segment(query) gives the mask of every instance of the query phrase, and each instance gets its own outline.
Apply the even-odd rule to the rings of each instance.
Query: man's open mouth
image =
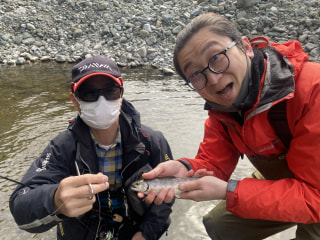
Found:
[[[220,91],[217,92],[217,94],[221,96],[226,95],[232,90],[233,84],[234,83],[229,83],[231,84],[228,84],[225,88]]]

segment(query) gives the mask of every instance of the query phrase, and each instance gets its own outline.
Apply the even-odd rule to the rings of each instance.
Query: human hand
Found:
[[[91,191],[95,194],[104,191],[109,188],[108,177],[100,173],[98,174],[86,174],[78,176],[73,176],[63,179],[60,183],[55,193],[54,198],[55,210],[56,208],[55,214],[62,214],[69,217],[76,217],[81,215],[87,212],[92,209],[93,205],[96,200],[96,198]],[[90,186],[90,185],[92,186],[92,191]]]
[[[189,176],[191,176],[199,178],[206,176],[214,176],[213,171],[209,171],[205,169],[200,169],[198,170],[193,174],[193,172],[192,170],[188,172],[188,174],[192,174],[192,175]]]
[[[145,179],[152,179],[158,177],[165,177],[169,176],[178,177],[185,177],[188,172],[187,168],[181,163],[178,161],[168,161],[161,163],[149,172],[143,174],[142,177]],[[143,198],[144,198],[145,202],[150,203],[154,202],[156,205],[160,205],[164,202],[168,203],[172,201],[172,200],[175,196],[174,197],[175,192],[173,188],[168,189],[161,189],[161,190],[158,194],[152,190],[145,198],[145,194],[141,192],[138,193],[138,197]]]
[[[182,199],[188,199],[196,201],[218,200],[222,199],[226,199],[227,186],[228,184],[227,182],[213,176],[205,176],[203,177],[202,177],[197,180],[180,184],[179,188],[183,191],[180,195],[181,200]]]
[[[136,232],[132,238],[132,240],[145,240],[147,239],[143,236],[141,231],[137,231],[139,232]]]

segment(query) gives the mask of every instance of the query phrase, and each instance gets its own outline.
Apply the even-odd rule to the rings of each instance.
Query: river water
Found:
[[[76,113],[68,96],[72,65],[68,64],[46,63],[39,63],[30,65],[18,66],[0,66],[0,175],[16,180],[20,180],[32,161],[38,157],[49,141],[68,126],[67,120],[74,118]],[[189,90],[177,76],[162,76],[157,69],[139,69],[121,69],[124,85],[124,96],[127,100],[131,101],[141,114],[142,122],[146,125],[163,132],[171,147],[174,158],[195,156],[199,143],[202,139],[204,121],[208,114],[203,109],[204,101],[194,92]],[[218,201],[209,201],[199,203],[187,200],[177,200],[173,207],[172,222],[167,233],[160,240],[205,240],[209,239],[202,224],[202,216],[216,205]],[[4,240],[37,239],[55,239],[55,229],[39,234],[32,234],[19,230],[10,213],[8,207],[9,196],[15,188],[16,184],[0,178],[0,238]],[[234,175],[237,178],[241,178],[251,173],[253,169],[248,160],[240,160]]]

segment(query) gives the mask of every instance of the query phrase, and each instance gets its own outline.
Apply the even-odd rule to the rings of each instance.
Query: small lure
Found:
[[[152,191],[154,191],[158,194],[159,193],[161,189],[166,188],[164,189],[174,188],[175,190],[175,195],[178,199],[179,198],[182,191],[178,188],[181,183],[193,181],[199,179],[195,177],[184,177],[180,178],[170,177],[165,177],[163,178],[157,178],[149,180],[145,180],[145,179],[138,180],[132,183],[131,188],[133,191],[142,192],[145,194],[147,194]]]

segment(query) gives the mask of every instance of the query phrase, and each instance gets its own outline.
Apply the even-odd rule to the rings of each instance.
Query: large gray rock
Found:
[[[250,8],[256,4],[257,2],[257,0],[237,0],[237,6],[238,8],[242,8],[247,9],[245,8]]]

